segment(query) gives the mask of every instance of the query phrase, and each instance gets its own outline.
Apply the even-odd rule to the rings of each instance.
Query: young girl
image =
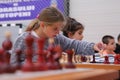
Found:
[[[63,31],[63,35],[69,38],[78,40],[82,40],[83,39],[83,35],[84,27],[81,23],[77,22],[74,18],[67,17],[67,23],[62,30]]]
[[[66,25],[63,27],[62,32],[63,30],[63,35],[71,39],[82,40],[83,38],[83,36],[84,26],[73,18],[69,17],[66,18],[67,22]],[[79,62],[80,60],[79,59],[80,55],[73,55],[73,62]],[[64,55],[62,59],[64,59],[63,63],[64,62],[67,62],[66,59],[67,61],[66,57],[67,59],[67,54],[66,53],[62,54]]]
[[[53,7],[49,7],[42,10],[42,11],[36,19],[32,21],[32,23],[27,27],[26,32],[25,32],[17,38],[17,39],[13,47],[11,55],[11,60],[10,60],[12,64],[16,63],[16,52],[15,54],[16,49],[20,49],[22,50],[21,61],[22,62],[24,62],[26,57],[24,52],[26,49],[26,44],[24,40],[28,34],[30,30],[31,32],[31,33],[34,37],[35,38],[42,38],[46,39],[44,47],[44,49],[47,49],[48,45],[48,39],[50,38],[54,38],[54,44],[59,44],[64,52],[66,50],[74,49],[76,54],[94,54],[95,49],[96,50],[99,51],[99,49],[97,45],[98,44],[92,43],[91,43],[84,41],[79,41],[72,39],[70,39],[66,37],[61,34],[59,34],[60,31],[63,26],[64,22],[65,21],[63,16],[60,11]],[[36,52],[35,51],[34,54],[32,58],[33,62],[36,62],[37,58],[37,56],[38,56]],[[37,49],[37,45],[34,41],[33,45],[33,49],[36,51]]]

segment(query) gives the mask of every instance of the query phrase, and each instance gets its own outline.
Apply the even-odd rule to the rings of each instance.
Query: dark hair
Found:
[[[63,32],[63,36],[64,34],[67,38],[68,36],[68,32],[71,32],[73,35],[77,30],[82,29],[84,29],[84,27],[81,23],[77,22],[74,18],[68,17],[66,18],[67,22],[66,24],[63,28],[62,30]]]
[[[118,42],[120,39],[120,33],[117,38]]]
[[[44,9],[39,13],[39,14],[37,18],[32,21],[26,29],[26,31],[29,31],[34,30],[40,27],[39,26],[39,25],[41,21],[45,22],[46,25],[52,25],[54,23],[59,21],[64,22],[65,20],[64,21],[64,16],[62,14],[57,8],[53,7],[48,7]]]
[[[103,35],[102,41],[104,44],[108,44],[110,39],[114,39],[114,37],[110,35],[105,35],[104,37]]]

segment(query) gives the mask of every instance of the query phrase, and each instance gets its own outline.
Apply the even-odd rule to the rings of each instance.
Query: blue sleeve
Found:
[[[16,64],[17,63],[17,59],[16,50],[18,49],[22,50],[21,57],[22,55],[21,60],[22,61],[24,61],[25,57],[25,55],[23,51],[25,50],[25,43],[23,37],[24,36],[21,36],[17,38],[13,46],[11,55],[10,60],[11,65],[12,64]]]
[[[60,34],[55,38],[57,39],[57,43],[60,44],[63,50],[64,51],[70,49],[74,49],[75,50],[75,54],[79,54],[88,55],[93,55],[94,53],[94,48],[93,50],[94,43],[92,43],[85,41],[81,41],[73,39],[68,38],[61,34]]]

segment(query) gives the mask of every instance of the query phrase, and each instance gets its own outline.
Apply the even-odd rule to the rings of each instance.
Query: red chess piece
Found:
[[[35,70],[38,71],[43,71],[48,70],[48,66],[47,68],[45,57],[47,53],[44,49],[45,39],[41,38],[40,37],[37,41],[38,47],[38,59],[36,63],[35,64]]]
[[[117,53],[114,57],[114,64],[120,64],[120,55],[118,54]]]
[[[118,55],[118,61],[120,65],[120,54],[115,54]]]
[[[65,68],[75,68],[75,66],[72,61],[72,57],[74,52],[72,51],[74,50],[67,50],[66,52],[68,55],[68,61],[66,65],[65,63]]]
[[[0,73],[5,73],[6,71],[4,70],[6,70],[4,66],[5,66],[4,59],[4,49],[0,48]]]
[[[56,66],[55,56],[53,56],[57,53],[54,51],[55,46],[54,45],[54,38],[50,38],[49,40],[49,44],[47,52],[48,52],[47,57],[47,63],[48,69],[54,70],[59,68]]]
[[[17,60],[17,64],[15,66],[17,70],[20,70],[21,68],[21,56],[22,50],[18,49],[16,51],[17,58],[16,58]]]
[[[54,47],[55,55],[54,53],[53,57],[55,61],[55,65],[57,68],[58,69],[62,69],[62,67],[59,61],[60,57],[61,59],[62,54],[62,50],[60,46],[61,45],[58,45]]]
[[[29,33],[26,37],[25,40],[26,46],[25,55],[26,53],[26,58],[25,62],[22,66],[22,68],[21,66],[22,71],[34,71],[34,66],[32,62],[33,49],[32,45],[33,46],[34,39],[30,32]]]
[[[86,56],[85,55],[81,55],[81,60],[82,62],[86,62],[87,60]]]
[[[4,66],[6,70],[7,73],[11,73],[15,72],[15,70],[13,66],[9,64],[10,62],[10,55],[9,50],[11,50],[12,46],[11,36],[10,32],[6,32],[5,37],[7,38],[3,41],[2,46],[4,50],[4,55],[3,53],[4,61]]]
[[[105,59],[104,64],[110,64],[109,59],[109,57],[108,56],[104,56]]]
[[[12,46],[11,38],[11,34],[8,32],[6,32],[5,37],[6,38],[3,42],[2,45],[3,49],[7,50],[11,50]]]

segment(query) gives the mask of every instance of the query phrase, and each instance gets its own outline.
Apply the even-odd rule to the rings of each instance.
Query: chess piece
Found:
[[[86,56],[85,55],[81,55],[81,60],[82,62],[86,62],[87,60]]]
[[[81,59],[81,55],[78,55],[79,60],[78,58],[79,61],[77,62],[82,63]]]
[[[3,41],[2,46],[5,50],[11,50],[12,46],[11,37],[11,33],[10,32],[6,32],[5,34],[5,38],[7,38]]]
[[[25,62],[22,66],[21,68],[23,72],[24,70],[25,72],[28,71],[34,71],[34,66],[32,62],[33,49],[32,45],[33,46],[34,39],[32,35],[31,36],[31,32],[28,32],[30,33],[26,36],[25,40],[26,46],[25,55],[26,53],[26,58]]]
[[[44,47],[45,39],[41,38],[40,37],[37,41],[38,47],[38,59],[36,63],[35,62],[35,67],[36,71],[43,71],[48,70],[48,68],[46,64],[45,55],[46,57],[47,52],[45,52]]]
[[[104,59],[104,64],[109,64],[110,62],[109,61],[109,57],[108,56],[104,56],[105,60]]]
[[[90,63],[90,56],[88,55],[86,56],[87,60],[87,61],[85,62]]]
[[[14,73],[15,71],[14,67],[10,64],[10,52],[8,51],[10,51],[12,47],[11,34],[10,32],[6,32],[5,35],[5,39],[2,44],[2,48],[4,49],[3,57],[4,57],[3,63],[4,61],[4,67],[6,71],[4,72],[9,73]]]
[[[79,55],[73,55],[74,60],[73,61],[73,62],[78,63],[79,61]]]
[[[5,67],[4,60],[4,49],[2,48],[0,48],[0,73],[4,73],[5,72],[5,68],[4,65]]]
[[[66,58],[67,60],[67,54],[63,52],[62,51],[62,55],[59,61],[59,62],[64,64],[65,63],[67,62]]]
[[[54,47],[54,49],[55,55],[54,53],[53,57],[55,61],[55,63],[54,63],[57,69],[62,69],[62,67],[59,61],[62,55],[62,50],[60,46],[61,45],[58,45]]]
[[[120,55],[118,54],[117,53],[114,57],[114,64],[120,64],[119,58],[120,60]]]
[[[93,55],[92,58],[93,60],[89,63],[96,63],[95,59],[95,55]]]
[[[48,50],[47,59],[47,63],[48,69],[53,70],[57,69],[57,66],[55,64],[55,60],[53,55],[55,55],[54,46],[55,48],[54,43],[54,39],[52,38],[49,39],[49,44],[48,48],[47,52]]]
[[[20,70],[22,65],[21,64],[21,56],[22,50],[18,49],[16,49],[16,53],[17,57],[16,55],[17,59],[16,57],[17,61],[17,64],[15,66],[17,70]]]
[[[72,61],[72,57],[74,52],[72,51],[74,50],[67,50],[66,52],[68,55],[68,63],[66,63],[64,67],[67,68],[75,68],[75,66]]]

